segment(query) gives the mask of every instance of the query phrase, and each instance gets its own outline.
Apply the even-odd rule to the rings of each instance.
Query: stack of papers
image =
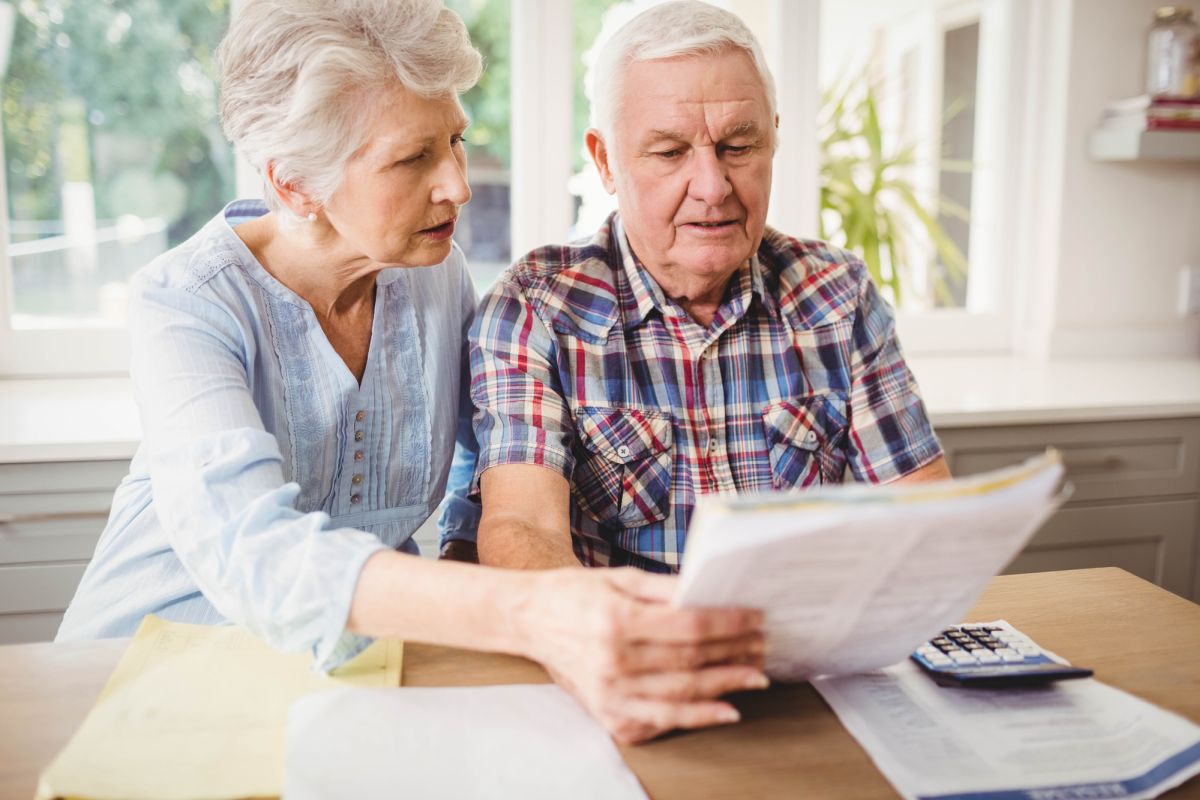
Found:
[[[240,628],[171,623],[150,615],[143,622],[96,703],[71,741],[40,777],[37,799],[61,797],[178,800],[279,796],[283,783],[283,758],[288,708],[298,697],[344,685],[371,687],[399,686],[402,663],[402,642],[379,641],[329,676],[313,673],[311,655],[279,653]]]
[[[872,674],[816,679],[813,685],[895,788],[904,798],[927,800],[1064,800],[1082,798],[1151,798],[1200,773],[1200,726],[1093,679],[1067,681],[1033,689],[968,689],[939,687],[911,661]]]
[[[1058,492],[1064,471],[1057,451],[1050,451],[1026,464],[966,479],[896,486],[847,486],[793,493],[704,497],[699,500],[689,531],[676,602],[684,607],[737,606],[764,609],[768,642],[767,673],[779,680],[804,680],[819,675],[849,674],[879,668],[906,658],[913,649],[965,615],[994,575],[1004,568],[1066,497]]]

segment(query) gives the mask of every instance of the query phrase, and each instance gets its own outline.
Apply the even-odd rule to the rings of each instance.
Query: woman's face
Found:
[[[324,206],[323,217],[345,244],[378,264],[397,266],[423,266],[441,263],[448,255],[460,207],[470,200],[463,135],[468,121],[455,95],[429,99],[399,87],[376,98],[379,106],[363,145],[348,162],[341,184]]]

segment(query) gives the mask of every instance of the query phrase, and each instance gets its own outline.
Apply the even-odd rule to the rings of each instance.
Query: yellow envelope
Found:
[[[281,793],[288,707],[300,696],[341,686],[394,687],[400,684],[403,644],[397,641],[379,641],[329,676],[312,672],[310,654],[281,654],[240,628],[173,623],[147,615],[90,713],[65,748],[40,777],[36,800],[64,797],[110,800],[275,797]]]

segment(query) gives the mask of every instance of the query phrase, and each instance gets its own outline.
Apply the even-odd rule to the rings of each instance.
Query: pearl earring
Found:
[[[315,222],[318,218],[316,212],[310,212],[306,218],[308,222]]]

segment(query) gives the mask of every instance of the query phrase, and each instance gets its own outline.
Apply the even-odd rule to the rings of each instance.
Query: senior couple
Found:
[[[457,97],[477,81],[482,63],[458,17],[435,0],[245,0],[219,50],[224,133],[262,176],[265,201],[235,201],[187,241],[137,273],[131,302],[132,370],[145,434],[58,639],[130,636],[147,612],[180,622],[241,625],[281,650],[312,650],[319,668],[334,668],[379,636],[524,655],[540,662],[621,741],[738,720],[724,693],[765,686],[761,613],[751,609],[678,609],[669,600],[677,571],[694,500],[701,493],[802,487],[842,480],[847,465],[859,481],[938,479],[949,474],[911,375],[898,349],[891,313],[853,255],[765,228],[778,126],[772,80],[754,37],[734,15],[693,0],[656,5],[620,29],[600,56],[588,150],[619,208],[589,241],[538,249],[515,264],[479,305],[461,253],[452,241],[458,211],[470,199],[463,139],[468,123]],[[477,555],[482,565],[418,559],[411,535],[440,505],[444,554]]]

